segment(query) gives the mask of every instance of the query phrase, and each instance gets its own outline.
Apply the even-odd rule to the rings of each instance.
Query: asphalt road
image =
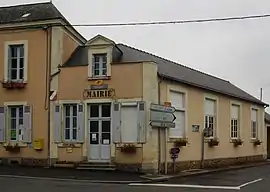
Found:
[[[61,190],[65,190],[67,192],[84,192],[91,190],[95,190],[95,192],[102,192],[107,190],[113,192],[124,192],[128,190],[130,192],[149,192],[153,191],[158,192],[209,192],[238,191],[245,192],[268,191],[270,190],[270,165],[261,166],[234,171],[230,171],[198,176],[194,176],[186,178],[172,179],[170,181],[158,183],[141,183],[121,184],[100,184],[90,183],[86,181],[82,181],[69,179],[52,178],[48,179],[44,178],[27,178],[27,176],[19,176],[15,178],[4,176],[6,175],[0,175],[0,191],[11,192],[18,190],[22,191],[27,190],[43,192],[43,191],[58,192]]]

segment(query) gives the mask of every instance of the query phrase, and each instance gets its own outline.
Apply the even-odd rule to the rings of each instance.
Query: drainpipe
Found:
[[[50,114],[51,116],[50,110],[51,112],[51,108],[50,103],[51,105],[50,99],[51,81],[51,54],[52,46],[51,48],[52,34],[52,28],[50,25],[43,29],[46,30],[46,80],[47,78],[46,85],[46,100],[47,108],[46,106],[48,118],[47,124],[48,122],[47,133],[47,137],[48,139],[47,144],[48,154],[47,152],[48,166],[51,167],[52,165],[50,151],[51,153],[51,142],[50,135],[51,137],[50,123],[51,119]]]
[[[160,173],[161,169],[161,132],[159,127],[158,129],[158,174]],[[160,86],[161,82],[161,80],[159,77],[158,84],[158,104],[161,104],[161,97],[160,99],[161,95],[161,90]]]

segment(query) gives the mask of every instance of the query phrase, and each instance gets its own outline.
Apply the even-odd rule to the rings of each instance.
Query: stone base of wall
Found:
[[[266,157],[263,155],[258,155],[256,156],[251,156],[232,158],[210,159],[204,160],[204,168],[219,168],[233,165],[237,165],[258,162],[266,161]],[[49,164],[48,159],[21,158],[0,158],[0,164],[7,165],[13,164],[25,166],[29,166],[33,167],[34,166],[47,167]],[[148,173],[157,174],[157,170],[155,165],[150,163],[144,164],[119,164],[115,163],[117,170],[132,172]],[[185,170],[192,169],[199,169],[201,166],[201,161],[184,161],[182,162],[176,162],[175,170],[178,172]],[[81,162],[58,162],[57,159],[51,159],[51,165],[57,164],[74,164],[74,168]],[[168,162],[168,174],[173,173],[173,164]],[[165,164],[163,162],[161,165],[161,173],[165,174],[164,173]]]
[[[267,160],[266,159],[264,155],[258,155],[256,156],[248,156],[232,158],[226,158],[212,159],[208,159],[204,160],[204,168],[212,169],[216,168],[220,168],[229,166],[234,165],[238,165],[252,163],[259,162]],[[176,172],[179,172],[184,170],[193,169],[197,169],[201,168],[201,161],[185,161],[181,162],[176,162],[175,169]],[[167,170],[169,174],[172,173],[173,173],[173,163],[169,162],[167,166]],[[164,173],[165,167],[165,166],[164,162],[161,166],[161,173]]]

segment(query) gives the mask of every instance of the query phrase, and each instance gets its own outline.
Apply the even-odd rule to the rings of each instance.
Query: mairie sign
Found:
[[[153,127],[170,128],[174,128],[175,126],[174,120],[176,119],[175,114],[174,116],[175,109],[174,107],[170,107],[162,105],[152,104],[151,103],[150,110],[150,125]]]

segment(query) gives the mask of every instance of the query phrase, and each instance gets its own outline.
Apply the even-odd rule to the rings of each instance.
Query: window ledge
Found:
[[[6,142],[1,144],[3,145],[1,146],[5,147],[9,146],[13,146],[18,145],[16,146],[22,148],[23,147],[27,147],[28,146],[27,143],[19,142]]]
[[[2,85],[3,88],[8,89],[22,89],[26,87],[27,83],[28,82],[22,81],[14,81],[8,80],[6,81],[1,81]]]
[[[96,77],[88,77],[88,81],[97,80],[108,80],[112,78],[109,76],[98,76]]]

